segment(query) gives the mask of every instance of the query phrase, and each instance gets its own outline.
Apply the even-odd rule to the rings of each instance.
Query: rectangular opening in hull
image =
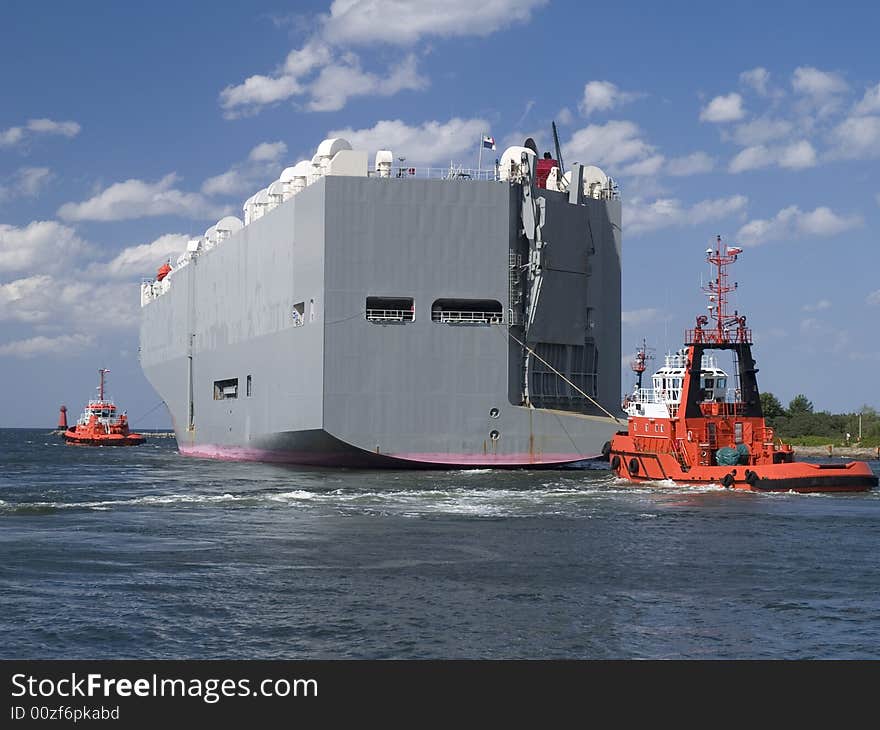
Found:
[[[232,378],[234,379],[229,379],[214,381],[214,400],[235,399],[238,395],[238,378]]]
[[[371,322],[382,323],[402,323],[414,321],[415,315],[414,302],[413,298],[397,297],[384,297],[372,296],[366,298],[366,319]]]
[[[432,321],[441,323],[456,324],[503,324],[504,319],[502,304],[496,300],[480,299],[457,299],[449,298],[436,300],[432,306]]]

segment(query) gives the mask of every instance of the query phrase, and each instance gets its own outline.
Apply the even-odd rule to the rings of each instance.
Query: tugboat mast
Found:
[[[636,373],[637,379],[637,388],[641,391],[642,385],[643,375],[646,369],[646,361],[655,359],[653,355],[648,353],[648,349],[646,344],[646,340],[643,337],[643,342],[638,346],[635,357],[630,366],[632,370]]]
[[[751,333],[746,328],[746,317],[738,315],[738,311],[729,314],[727,295],[738,287],[736,281],[731,285],[728,280],[727,267],[735,263],[743,248],[726,245],[719,234],[716,239],[715,247],[706,250],[706,261],[716,268],[715,278],[702,288],[709,298],[708,312],[710,316],[700,315],[696,318],[696,328],[691,332],[686,333],[687,343],[712,343],[716,344],[751,343]],[[710,317],[715,323],[713,327],[708,328]]]
[[[100,375],[99,396],[99,400],[104,402],[105,373],[107,373],[111,370],[102,368],[98,370]]]

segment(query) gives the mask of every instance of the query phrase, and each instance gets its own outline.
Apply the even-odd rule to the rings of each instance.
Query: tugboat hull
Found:
[[[867,463],[855,461],[835,463],[819,463],[795,462],[772,464],[725,466],[707,465],[683,466],[674,454],[645,452],[636,449],[631,438],[618,434],[612,442],[610,455],[612,469],[618,477],[635,482],[660,481],[669,480],[677,484],[689,486],[718,485],[731,489],[759,492],[856,492],[865,491],[878,486],[878,477],[874,475]]]
[[[135,446],[145,443],[145,438],[138,434],[120,435],[122,434],[92,435],[78,435],[75,431],[69,430],[64,433],[64,438],[66,443],[76,445],[109,446]]]

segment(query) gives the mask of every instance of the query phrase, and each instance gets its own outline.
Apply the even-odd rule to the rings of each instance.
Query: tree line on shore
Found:
[[[845,445],[880,446],[880,413],[873,407],[866,405],[854,413],[833,414],[827,411],[816,412],[811,401],[802,393],[792,399],[786,409],[774,394],[768,392],[760,394],[764,416],[768,425],[773,428],[779,437],[796,441],[802,445],[820,445],[830,443]],[[861,421],[861,441],[859,439]]]

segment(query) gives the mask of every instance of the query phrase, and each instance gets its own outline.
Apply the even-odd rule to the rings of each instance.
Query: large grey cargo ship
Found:
[[[367,153],[353,150],[344,139],[324,140],[313,159],[285,169],[278,180],[244,203],[244,220],[228,216],[190,243],[173,267],[164,266],[159,278],[141,283],[140,361],[146,376],[169,408],[181,454],[201,457],[363,467],[497,467],[554,466],[599,457],[618,428],[621,354],[621,207],[614,184],[598,168],[576,164],[567,172],[547,154],[540,158],[533,143],[507,149],[491,171],[396,167],[390,150],[379,151],[370,170]]]

